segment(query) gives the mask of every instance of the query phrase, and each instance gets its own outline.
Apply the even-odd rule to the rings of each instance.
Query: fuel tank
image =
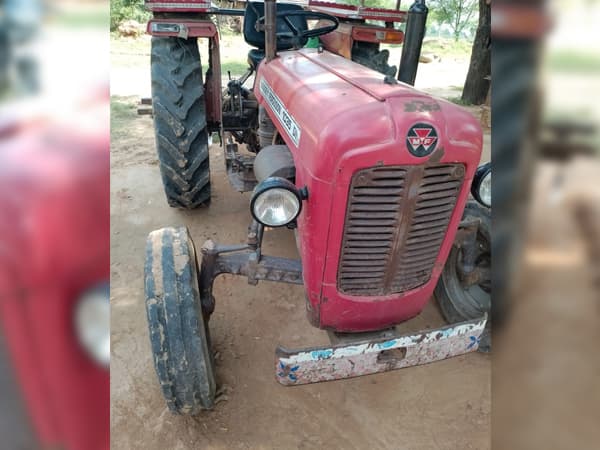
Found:
[[[434,98],[358,64],[326,51],[303,49],[298,51],[280,52],[277,58],[260,64],[254,88],[257,99],[266,109],[292,153],[296,169],[296,186],[308,188],[308,198],[298,219],[299,250],[302,261],[309,319],[314,325],[339,331],[369,331],[395,325],[418,314],[431,296],[452,244],[481,154],[482,134],[478,121],[466,110],[446,101]]]

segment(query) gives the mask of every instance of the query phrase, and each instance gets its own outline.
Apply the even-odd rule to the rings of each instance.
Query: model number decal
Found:
[[[260,91],[286,131],[289,136],[298,148],[301,134],[300,128],[292,116],[286,109],[283,103],[273,91],[264,78],[261,78],[260,83]]]

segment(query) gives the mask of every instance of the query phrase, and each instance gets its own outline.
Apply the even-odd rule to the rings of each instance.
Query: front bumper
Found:
[[[480,337],[485,328],[487,316],[478,319],[459,323],[435,329],[406,334],[396,334],[386,330],[368,338],[363,334],[351,334],[343,339],[344,343],[321,347],[315,347],[292,350],[278,347],[276,351],[276,377],[282,385],[296,385],[354,377],[434,362],[478,350]],[[202,259],[199,275],[199,292],[203,312],[207,317],[213,312],[215,305],[212,289],[215,278],[224,273],[246,276],[250,285],[262,280],[298,284],[303,284],[301,261],[262,255],[260,248],[263,229],[254,221],[249,230],[247,245],[221,246],[209,240],[201,247]]]
[[[487,317],[478,319],[431,330],[426,330],[409,334],[390,336],[367,340],[361,340],[345,344],[326,347],[314,347],[296,350],[289,350],[279,347],[276,351],[276,378],[282,385],[298,385],[324,381],[329,381],[365,375],[429,363],[468,353],[477,350],[480,337],[486,325]]]

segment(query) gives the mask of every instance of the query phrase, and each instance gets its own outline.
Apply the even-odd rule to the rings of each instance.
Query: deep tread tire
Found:
[[[454,245],[451,250],[435,289],[434,294],[445,319],[449,323],[455,323],[480,318],[486,312],[490,317],[491,309],[491,296],[481,290],[479,299],[472,297],[462,286],[458,278],[456,266],[460,251]],[[480,225],[478,233],[478,241],[487,241],[488,249],[491,245],[491,215],[489,210],[475,201],[469,200],[463,214],[463,220],[470,217],[480,219]],[[490,323],[488,318],[488,324],[481,338],[479,349],[484,352],[489,352],[491,347],[491,341],[489,333]]]
[[[170,206],[189,209],[208,204],[211,196],[209,167],[209,154],[205,99],[202,78],[202,70],[197,40],[168,37],[152,37],[151,46],[151,68],[152,96],[156,145],[165,193]]]
[[[149,333],[155,368],[164,397],[170,410],[176,413],[194,415],[205,409],[210,409],[214,404],[216,387],[214,369],[206,323],[201,308],[197,272],[197,264],[194,246],[186,227],[179,228],[164,228],[150,233],[147,240],[145,268],[145,283],[146,305]]]

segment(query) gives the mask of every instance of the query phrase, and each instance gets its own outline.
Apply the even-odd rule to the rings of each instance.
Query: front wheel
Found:
[[[214,404],[216,386],[214,372],[214,366],[210,346],[207,323],[202,311],[200,300],[195,249],[186,227],[180,228],[164,228],[150,233],[147,240],[145,268],[145,283],[146,307],[150,339],[155,369],[165,399],[170,410],[176,413],[194,415],[204,409],[210,409]]]
[[[480,318],[486,313],[490,315],[491,305],[491,282],[490,278],[491,252],[491,217],[490,210],[474,201],[468,201],[463,214],[463,220],[479,219],[480,223],[477,231],[475,265],[481,276],[469,280],[461,277],[460,266],[462,251],[456,243],[452,248],[441,275],[435,289],[435,296],[446,321],[450,323],[455,323]],[[479,345],[480,351],[487,352],[491,351],[490,320],[481,338]]]

